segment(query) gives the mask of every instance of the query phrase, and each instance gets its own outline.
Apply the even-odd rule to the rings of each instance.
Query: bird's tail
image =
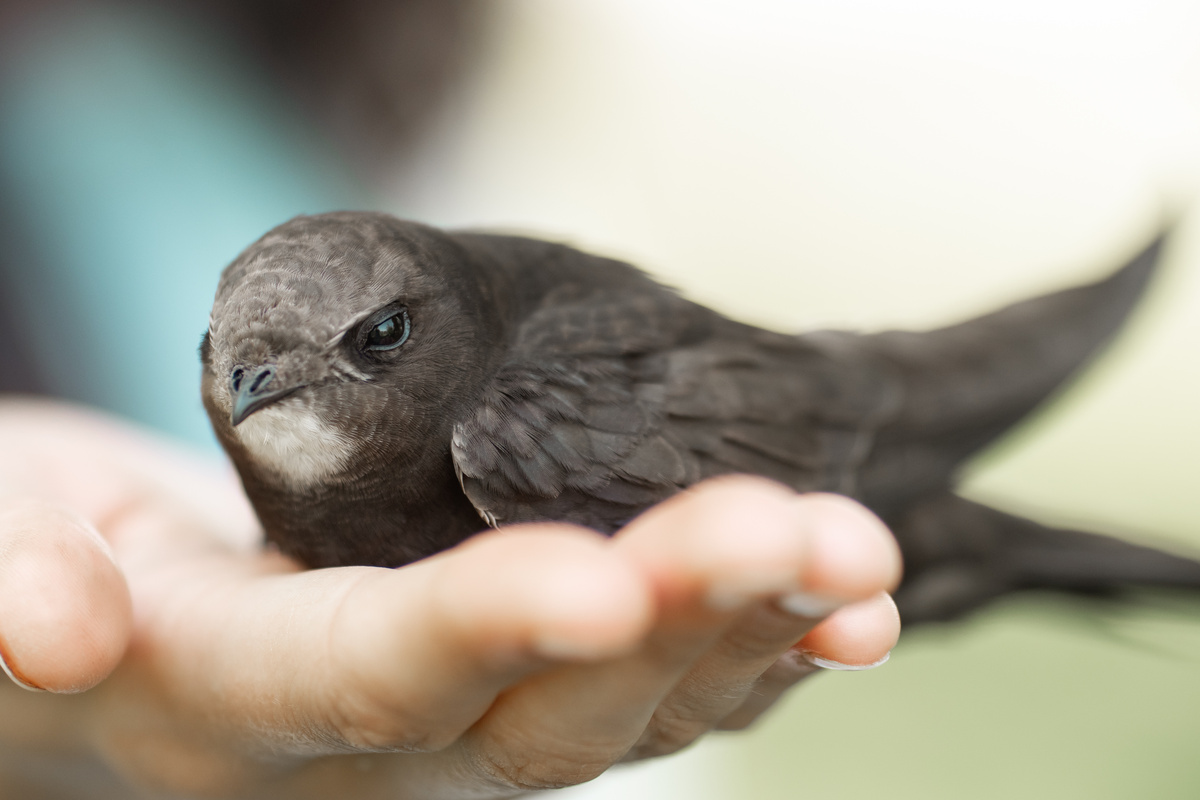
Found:
[[[1112,596],[1134,588],[1167,588],[1200,589],[1200,561],[1102,535],[1049,527],[975,503],[946,492],[917,502],[898,518],[889,520],[906,556],[906,576],[895,597],[905,624],[948,620],[960,617],[1005,594],[1026,590],[1046,590],[1093,596]]]

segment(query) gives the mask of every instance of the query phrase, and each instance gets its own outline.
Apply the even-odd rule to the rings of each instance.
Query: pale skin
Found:
[[[450,551],[402,569],[346,568],[311,571],[259,546],[256,524],[233,476],[103,416],[49,403],[4,401],[0,407],[0,651],[15,678],[45,691],[30,691],[0,677],[0,796],[56,796],[29,774],[27,763],[87,765],[98,778],[90,797],[126,797],[131,784],[149,797],[182,795],[227,798],[501,798],[592,779],[616,763],[672,753],[713,730],[745,728],[797,682],[819,671],[800,652],[848,665],[868,665],[886,657],[899,634],[899,618],[888,594],[901,575],[898,549],[885,527],[859,504],[831,495],[799,495],[766,480],[737,477],[707,482],[650,510],[611,539],[565,524],[518,525],[477,537]],[[789,613],[778,600],[800,591],[842,604],[829,616]]]

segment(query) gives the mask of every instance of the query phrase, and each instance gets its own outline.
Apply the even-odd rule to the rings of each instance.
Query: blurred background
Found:
[[[1200,175],[1200,6],[1183,0],[905,0],[743,0],[737,4],[697,0],[400,0],[111,3],[2,0],[0,25],[0,388],[56,394],[112,410],[218,455],[199,402],[197,348],[221,268],[262,232],[295,214],[346,208],[377,208],[437,224],[522,230],[631,260],[701,301],[744,320],[781,329],[925,327],[959,320],[1015,299],[1093,278],[1116,266],[1170,216],[1183,218],[1160,278],[1120,341],[1057,402],[972,466],[965,493],[1009,510],[1183,549],[1200,549],[1200,233],[1192,206]],[[1121,611],[1064,603],[1013,602],[952,627],[907,635],[884,669],[815,679],[750,733],[715,736],[676,758],[619,771],[564,795],[574,798],[1014,798],[1200,797],[1200,605],[1149,597],[1143,608]]]

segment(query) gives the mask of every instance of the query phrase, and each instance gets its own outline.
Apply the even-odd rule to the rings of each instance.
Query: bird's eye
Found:
[[[410,334],[411,324],[407,309],[401,308],[397,310],[392,310],[390,314],[372,325],[370,321],[362,347],[363,351],[385,351],[395,349],[404,343]]]

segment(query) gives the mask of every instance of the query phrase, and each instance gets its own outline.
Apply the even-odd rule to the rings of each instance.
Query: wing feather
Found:
[[[801,490],[824,489],[851,492],[885,405],[894,393],[884,370],[861,368],[800,338],[770,334],[725,320],[662,289],[663,297],[649,303],[639,296],[603,299],[600,309],[545,308],[533,315],[519,334],[513,358],[497,372],[471,416],[456,425],[451,451],[468,498],[492,524],[539,519],[566,519],[610,532],[646,507],[706,477],[734,472],[765,474]],[[588,324],[623,333],[624,339],[585,336]],[[709,326],[699,336],[698,315]],[[624,351],[614,350],[613,341],[624,341]]]

